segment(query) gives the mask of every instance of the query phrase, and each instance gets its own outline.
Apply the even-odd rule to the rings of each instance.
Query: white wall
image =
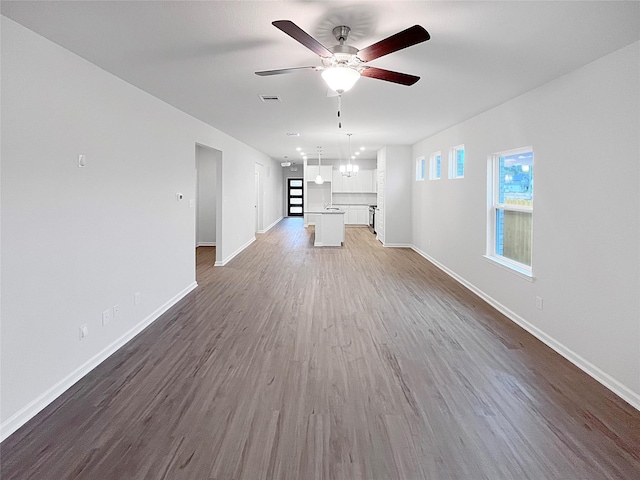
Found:
[[[378,161],[384,171],[384,238],[383,242],[385,246],[411,246],[411,207],[412,209],[410,183],[412,167],[411,152],[411,146],[386,146],[379,152]]]
[[[222,152],[221,151],[196,145],[197,187],[197,199],[196,204],[197,210],[196,222],[197,246],[216,246],[216,236],[217,176],[218,162],[221,162]]]
[[[442,150],[443,172],[447,172],[446,157],[449,147],[466,144],[466,170],[464,179],[412,182],[412,239],[416,248],[500,307],[505,312],[640,409],[640,134],[640,47],[637,42],[515,99],[414,145],[413,158]],[[487,204],[487,156],[492,153],[529,145],[533,145],[535,181],[534,204],[533,270],[536,281],[530,282],[485,260]],[[535,296],[543,297],[543,311],[535,308]]]
[[[283,198],[285,187],[281,173],[282,168],[279,163],[270,159],[264,166],[263,185],[264,192],[263,199],[263,232],[267,231],[283,218],[284,203]]]
[[[162,102],[2,16],[2,76],[1,293],[2,313],[1,336],[1,422],[3,439],[134,334],[195,286],[195,208],[189,208],[189,199],[195,199],[195,144],[205,145],[222,151],[221,225],[217,233],[218,250],[222,264],[254,240],[254,198],[252,194],[255,162],[274,168],[275,162],[252,148]],[[265,189],[265,222],[275,222],[282,213],[282,176],[270,176]],[[103,327],[100,314],[118,303],[120,315]],[[90,336],[79,341],[79,325],[87,323]],[[87,155],[87,167],[77,168],[78,153]],[[141,292],[140,304],[134,307],[134,292]],[[184,201],[176,201],[177,192],[184,194]]]

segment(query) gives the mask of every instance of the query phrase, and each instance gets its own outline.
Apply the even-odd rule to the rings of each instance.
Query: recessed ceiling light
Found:
[[[301,151],[300,150],[300,155],[304,156],[305,154],[306,156],[305,152]]]
[[[303,160],[307,160],[309,158],[306,156],[307,155],[303,156]]]
[[[289,132],[287,132],[286,135],[289,136],[299,137],[300,135],[299,133]]]
[[[360,151],[356,151],[355,154],[355,155],[359,155],[360,153]]]
[[[296,149],[297,151],[301,151],[301,147],[296,147]]]
[[[364,151],[365,149],[365,147],[363,146],[359,148],[361,149],[359,150]]]

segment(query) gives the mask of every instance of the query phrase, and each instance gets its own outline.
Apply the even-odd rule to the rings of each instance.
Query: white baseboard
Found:
[[[231,254],[228,258],[224,259],[221,261],[216,261],[214,265],[215,266],[224,266],[228,264],[231,260],[239,254],[256,240],[255,235],[254,237],[244,244]]]
[[[412,248],[412,245],[408,244],[384,243],[383,244],[384,247],[393,248]]]
[[[198,242],[196,246],[199,247],[214,247],[216,246],[216,242]]]
[[[197,287],[198,283],[194,282],[166,302],[143,320],[121,336],[90,359],[17,412],[0,425],[0,441],[4,441],[8,437],[91,371],[132,339],[157,319],[185,296]]]
[[[280,216],[282,217],[279,218],[274,222],[270,225],[264,229],[257,232],[258,233],[262,234],[267,232],[268,231],[283,219],[284,217]]]
[[[508,318],[586,373],[624,400],[636,409],[640,411],[640,395],[629,388],[611,376],[541,330],[487,294],[413,245],[410,247],[416,252],[445,273],[480,297],[503,314]]]

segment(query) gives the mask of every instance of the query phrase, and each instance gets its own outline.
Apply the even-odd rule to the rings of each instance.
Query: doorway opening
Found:
[[[196,253],[196,266],[203,261],[212,261],[211,265],[221,264],[222,254],[222,151],[202,145],[196,144],[195,154],[196,178],[196,223],[195,248],[202,249]],[[207,249],[207,254],[203,255]]]

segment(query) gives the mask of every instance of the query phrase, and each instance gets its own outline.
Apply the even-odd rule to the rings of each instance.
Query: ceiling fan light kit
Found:
[[[322,70],[322,76],[329,88],[340,94],[350,90],[355,84],[360,77],[360,73],[356,69],[349,67],[338,65]]]

